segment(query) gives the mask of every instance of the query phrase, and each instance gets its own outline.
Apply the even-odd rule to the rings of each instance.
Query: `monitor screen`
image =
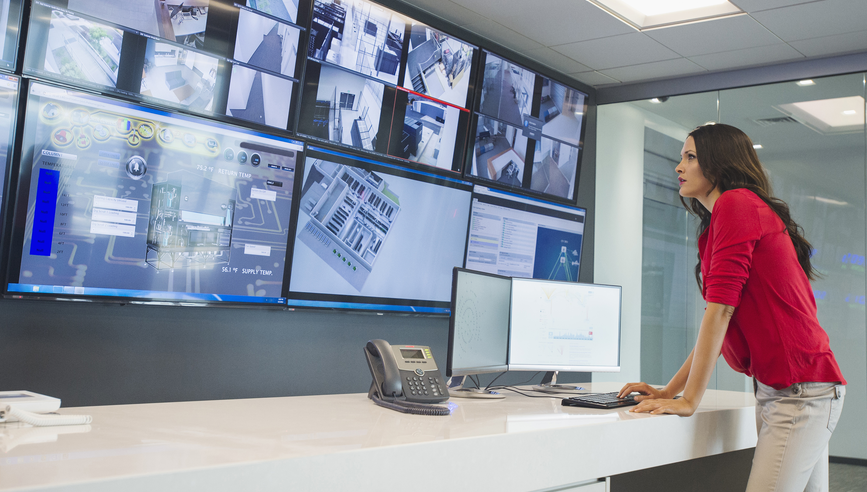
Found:
[[[374,78],[391,85],[397,85],[400,65],[404,57],[404,42],[406,23],[409,19],[401,14],[376,4],[360,0],[314,0],[308,54],[310,58],[326,63],[340,66],[352,71]]]
[[[21,296],[107,298],[174,302],[283,304],[282,290],[296,166],[304,145],[300,142],[206,120],[155,110],[41,83],[31,83],[28,94],[12,246],[12,260],[7,291]]]
[[[482,52],[484,66],[471,133],[475,142],[467,156],[466,174],[481,180],[489,181],[499,187],[516,189],[574,204],[580,175],[581,152],[583,148],[584,116],[587,111],[587,94],[538,74],[489,52]]]
[[[285,21],[297,24],[298,6],[298,0],[246,0],[246,6]]]
[[[21,0],[3,0],[0,4],[0,68],[11,71],[15,70],[18,51],[19,32],[21,21]]]
[[[450,308],[450,323],[446,377],[507,371],[509,320],[509,309],[511,285],[511,278],[502,276],[456,268],[453,274],[452,297]]]
[[[420,23],[411,22],[406,70],[403,79],[403,87],[417,93],[460,107],[469,108],[469,89],[470,74],[475,53],[475,47],[447,34]]]
[[[293,306],[416,312],[447,314],[450,298],[452,269],[463,262],[471,193],[471,183],[403,168],[323,148],[307,147],[293,252],[288,305]]]
[[[577,282],[579,273],[586,212],[583,208],[573,207],[521,196],[477,185],[474,189],[465,267],[469,269],[514,277],[570,281]]]
[[[239,62],[268,71],[272,73],[291,77],[295,76],[300,29],[296,27],[259,14],[247,9],[240,9],[236,34],[233,59]]]
[[[621,287],[545,280],[513,278],[511,292],[509,350],[509,370],[589,372],[620,372]]]

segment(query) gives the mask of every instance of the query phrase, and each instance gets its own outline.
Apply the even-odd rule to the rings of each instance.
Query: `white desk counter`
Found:
[[[451,399],[451,416],[413,416],[378,407],[361,394],[107,406],[61,409],[60,413],[93,415],[92,425],[35,429],[20,423],[0,424],[0,490],[128,491],[253,490],[382,490],[395,487],[417,490],[540,490],[756,446],[753,395],[745,393],[709,390],[694,417],[659,416],[561,406],[559,399],[529,398],[506,391],[506,400]],[[591,385],[595,391],[613,391],[621,386],[610,382]]]

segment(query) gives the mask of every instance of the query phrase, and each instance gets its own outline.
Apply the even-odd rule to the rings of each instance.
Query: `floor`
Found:
[[[867,466],[854,465],[834,463],[830,463],[829,473],[830,483],[829,492],[863,492],[867,487]]]

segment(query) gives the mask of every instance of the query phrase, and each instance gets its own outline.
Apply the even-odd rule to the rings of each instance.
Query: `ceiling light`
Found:
[[[815,85],[815,81],[808,79],[807,80],[803,80],[796,82],[797,85],[802,87]]]
[[[649,102],[656,104],[658,104],[662,102],[659,98],[651,98]]]
[[[743,13],[740,9],[726,0],[587,0],[638,30],[664,27]]]
[[[862,132],[864,127],[865,105],[865,99],[860,96],[846,97],[793,103],[776,106],[778,110],[791,116],[807,126],[822,134],[833,134],[857,132]],[[849,112],[854,110],[854,114]]]
[[[759,150],[757,149],[761,149],[764,147],[760,144],[754,144],[753,147],[754,149]]]

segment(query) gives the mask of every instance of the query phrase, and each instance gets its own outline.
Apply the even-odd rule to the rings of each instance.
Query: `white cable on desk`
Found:
[[[73,425],[87,424],[92,422],[92,417],[89,415],[51,415],[39,414],[20,409],[8,404],[3,411],[0,411],[0,418],[5,417],[14,417],[19,420],[28,424],[39,427],[46,426]]]

